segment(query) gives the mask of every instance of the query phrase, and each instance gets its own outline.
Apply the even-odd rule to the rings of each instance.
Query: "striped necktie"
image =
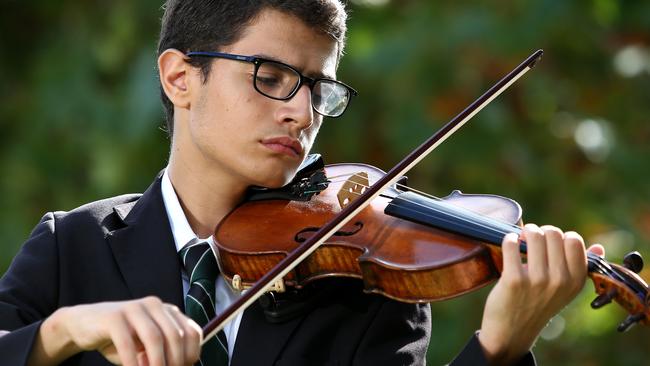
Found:
[[[206,325],[208,321],[215,317],[215,281],[219,273],[217,263],[208,243],[203,242],[187,245],[179,252],[190,283],[189,290],[185,297],[185,313],[202,327]],[[200,362],[195,365],[208,366],[228,366],[228,349],[225,334],[221,330],[217,336],[212,338],[202,346]]]

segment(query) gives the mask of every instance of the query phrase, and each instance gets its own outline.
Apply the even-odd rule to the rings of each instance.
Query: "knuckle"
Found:
[[[567,282],[565,276],[559,275],[555,275],[550,278],[548,282],[548,286],[552,291],[557,292],[567,288]]]
[[[525,237],[526,235],[527,242],[534,242],[539,241],[539,240],[544,238],[544,233],[540,228],[535,225],[531,224],[527,224],[525,228]]]
[[[523,277],[519,275],[513,275],[504,278],[504,283],[509,289],[516,290],[522,289],[525,285],[525,281]]]
[[[547,287],[549,283],[548,276],[545,274],[539,273],[541,274],[531,275],[530,280],[530,287],[536,290],[540,290]]]
[[[541,228],[543,230],[544,234],[547,239],[552,239],[548,242],[555,241],[561,241],[565,234],[564,234],[562,230],[554,226],[548,225],[546,225]]]
[[[563,231],[559,228],[555,226],[551,225],[544,225],[539,228],[546,233],[550,233],[556,235],[563,235]]]
[[[124,322],[125,318],[124,313],[120,310],[122,309],[117,309],[107,313],[105,318],[108,322],[109,326],[110,325],[120,324]]]
[[[549,273],[551,280],[560,282],[561,283],[565,283],[570,280],[570,274],[567,267],[563,266],[552,266]]]
[[[202,330],[197,324],[192,321],[188,321],[186,327],[185,336],[193,342],[196,341],[196,342],[200,342],[202,335]]]
[[[574,231],[570,231],[566,233],[565,234],[564,238],[566,245],[573,246],[584,246],[584,240],[581,235]]]
[[[163,338],[159,330],[156,326],[150,324],[142,325],[141,332],[142,341],[145,343],[149,342],[150,343],[159,343],[163,341]]]
[[[197,348],[197,352],[201,353],[200,352],[200,344],[202,340],[202,331],[191,326],[187,326],[185,333],[184,331],[184,337],[186,341],[186,345],[187,344],[191,345],[192,349]]]
[[[148,296],[144,298],[143,297],[142,302],[147,306],[162,306],[163,303],[162,302],[158,297],[154,296]]]
[[[131,301],[124,303],[122,307],[122,310],[126,312],[133,312],[137,311],[141,309],[141,304],[137,301]]]
[[[184,337],[184,332],[180,330],[176,330],[169,332],[166,336],[168,340],[172,343],[176,344],[181,343]]]
[[[178,306],[171,304],[166,304],[167,309],[175,313],[181,313],[180,308],[179,310]]]
[[[524,229],[528,231],[535,232],[540,230],[538,229],[540,229],[538,225],[532,223],[528,223],[524,225]]]

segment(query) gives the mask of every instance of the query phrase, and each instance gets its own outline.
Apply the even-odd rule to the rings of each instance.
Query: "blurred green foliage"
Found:
[[[610,260],[618,260],[631,249],[650,256],[650,168],[650,92],[650,2],[602,0],[587,1],[521,0],[458,2],[394,0],[362,0],[350,2],[349,45],[338,76],[361,92],[343,118],[325,123],[316,150],[324,153],[328,162],[366,162],[386,170],[535,49],[545,49],[543,61],[410,173],[410,186],[444,197],[453,189],[474,193],[493,193],[511,197],[522,204],[526,221],[549,223],[582,233],[588,241],[604,243]],[[86,202],[121,193],[143,191],[166,162],[168,146],[159,99],[155,68],[155,48],[161,13],[159,1],[8,1],[0,14],[0,66],[4,76],[0,88],[0,167],[4,175],[0,183],[0,273],[5,270],[38,219],[48,210],[68,210]],[[650,353],[649,330],[637,327],[622,335],[613,330],[625,314],[612,306],[594,312],[587,306],[594,294],[589,283],[576,301],[551,322],[535,349],[541,365],[644,365]],[[489,288],[465,297],[432,305],[434,333],[428,360],[433,365],[448,362],[480,324],[481,309]]]

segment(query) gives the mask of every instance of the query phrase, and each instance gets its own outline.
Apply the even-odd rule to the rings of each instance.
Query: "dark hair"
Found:
[[[185,53],[190,50],[213,51],[234,43],[240,38],[244,29],[253,22],[263,9],[275,9],[299,18],[306,24],[321,33],[332,37],[338,44],[338,59],[342,55],[345,43],[346,23],[347,16],[344,7],[339,0],[167,0],[165,4],[158,47],[158,55],[168,49],[173,48]],[[170,137],[173,133],[173,105],[164,92],[161,84],[161,97],[166,116],[167,129]],[[204,83],[208,79],[211,62],[210,58],[193,58],[188,62],[201,69]]]

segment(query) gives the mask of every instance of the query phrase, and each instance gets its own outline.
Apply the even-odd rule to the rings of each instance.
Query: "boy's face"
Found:
[[[273,100],[257,92],[253,86],[254,64],[224,59],[214,59],[207,84],[202,85],[199,70],[189,79],[194,90],[188,115],[187,125],[182,127],[189,138],[185,139],[190,146],[181,147],[194,151],[192,163],[201,163],[210,173],[225,174],[243,184],[278,187],[288,183],[312,145],[324,118],[312,110],[309,86],[303,85],[294,97],[288,101]],[[335,78],[337,54],[337,45],[334,40],[313,30],[297,18],[274,10],[264,10],[249,27],[245,29],[240,40],[219,51],[228,53],[266,58],[286,63],[294,67],[306,76]]]

